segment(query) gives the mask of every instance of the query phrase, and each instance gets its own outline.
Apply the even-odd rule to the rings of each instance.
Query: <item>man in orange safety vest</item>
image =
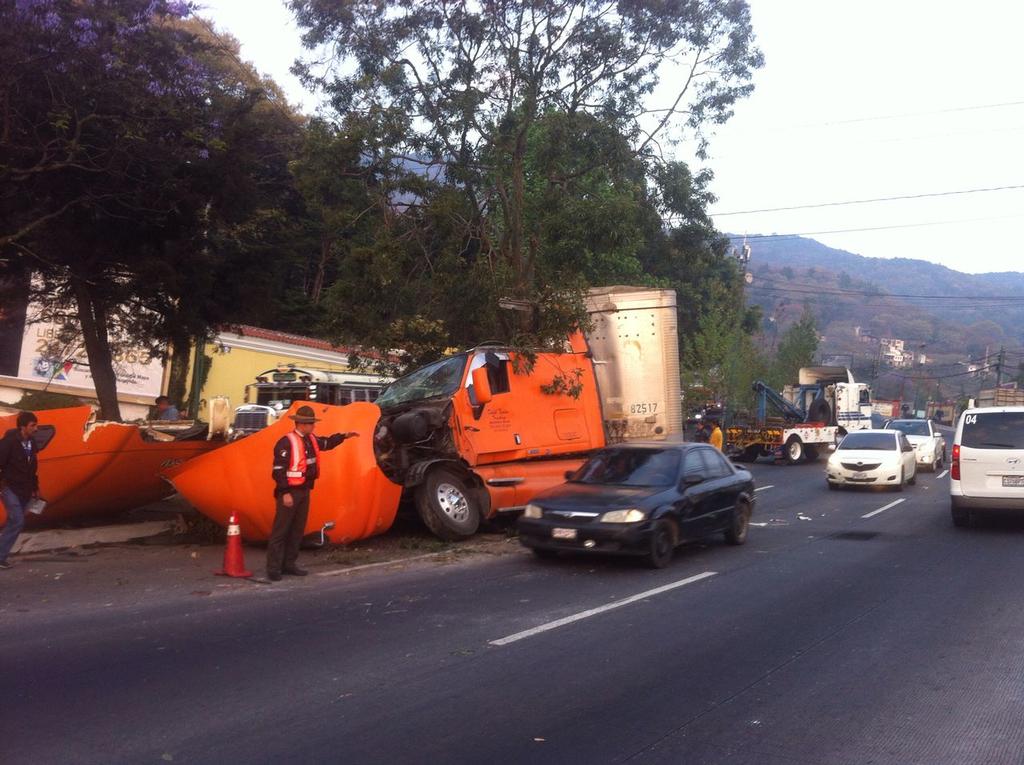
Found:
[[[274,448],[273,476],[275,483],[276,512],[268,543],[266,571],[268,579],[278,582],[284,574],[305,576],[308,572],[298,567],[296,563],[308,516],[310,493],[319,474],[319,452],[333,449],[349,438],[357,436],[356,432],[336,433],[327,437],[315,436],[313,431],[318,420],[312,407],[302,406],[289,417],[295,421],[295,429],[279,439]]]

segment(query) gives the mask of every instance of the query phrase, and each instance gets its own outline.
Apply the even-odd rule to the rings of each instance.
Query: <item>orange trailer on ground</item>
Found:
[[[201,427],[196,427],[192,438],[177,439],[166,434],[147,437],[139,425],[105,422],[91,422],[92,412],[88,406],[36,411],[39,424],[37,443],[43,444],[39,457],[40,493],[48,502],[42,515],[26,514],[28,526],[49,525],[74,518],[108,516],[162,499],[173,493],[173,488],[160,476],[162,471],[207,452],[223,444],[222,440],[207,440]],[[0,417],[2,432],[15,426],[16,414]],[[7,520],[0,502],[0,519]]]

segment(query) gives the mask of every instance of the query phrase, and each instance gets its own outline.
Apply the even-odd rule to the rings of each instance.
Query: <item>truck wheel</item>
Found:
[[[472,491],[468,487],[466,481],[457,473],[447,468],[436,468],[428,473],[425,480],[416,493],[416,505],[419,514],[424,523],[433,534],[442,540],[454,541],[471,537],[477,530],[480,523],[480,513]]]
[[[735,459],[735,461],[747,463],[751,462],[755,462],[761,453],[761,448],[757,445],[752,445],[742,449]]]
[[[800,462],[804,455],[804,445],[798,436],[792,435],[786,443],[784,449],[784,456],[787,463],[792,465]]]
[[[805,457],[808,462],[812,462],[816,461],[819,457],[819,451],[817,447],[806,445],[804,448],[804,453]]]

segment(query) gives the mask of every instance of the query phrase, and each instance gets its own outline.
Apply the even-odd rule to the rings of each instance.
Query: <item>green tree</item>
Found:
[[[507,339],[525,333],[539,340],[562,336],[579,315],[579,292],[595,274],[632,276],[638,272],[628,253],[636,247],[631,225],[636,218],[623,179],[623,150],[642,161],[634,174],[632,199],[640,199],[659,162],[657,150],[669,127],[683,122],[703,145],[703,126],[727,120],[735,100],[750,92],[750,73],[763,62],[754,44],[746,2],[617,3],[610,0],[472,3],[467,0],[423,0],[396,5],[365,0],[342,4],[291,0],[308,47],[329,46],[338,56],[323,68],[309,63],[298,68],[307,82],[325,89],[341,117],[363,116],[367,126],[366,161],[389,171],[401,167],[422,179],[416,218],[429,233],[444,232],[419,262],[435,264],[453,251],[472,274],[478,270],[486,289],[536,308],[483,320],[487,326],[497,324]],[[653,127],[643,122],[651,107],[646,101],[670,62],[684,62],[685,72]],[[599,248],[571,249],[587,239]],[[582,153],[602,143],[612,151]],[[394,185],[415,185],[408,177]],[[626,141],[608,141],[613,132]]]
[[[103,418],[119,419],[114,368],[120,339],[162,354],[169,340],[183,343],[232,311],[262,304],[260,289],[268,284],[254,272],[251,246],[268,219],[287,217],[268,203],[289,179],[281,137],[295,135],[298,126],[273,88],[237,61],[237,45],[189,22],[190,5],[169,0],[86,1],[39,0],[3,6],[0,16],[0,100],[6,105],[4,129],[0,133],[0,207],[4,214],[0,240],[7,272],[35,273],[39,293],[75,308]]]
[[[771,384],[780,390],[783,385],[796,382],[800,368],[812,365],[819,343],[815,318],[809,309],[805,308],[801,318],[787,329],[780,340],[776,354],[771,367]]]

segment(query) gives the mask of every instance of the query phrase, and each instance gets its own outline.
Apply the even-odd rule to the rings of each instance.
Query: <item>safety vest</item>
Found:
[[[310,440],[313,446],[314,457],[307,462],[305,448],[303,442],[304,438],[293,430],[287,434],[291,449],[289,465],[286,475],[288,486],[305,486],[309,464],[312,463],[315,471],[319,455],[319,444],[315,437]]]

